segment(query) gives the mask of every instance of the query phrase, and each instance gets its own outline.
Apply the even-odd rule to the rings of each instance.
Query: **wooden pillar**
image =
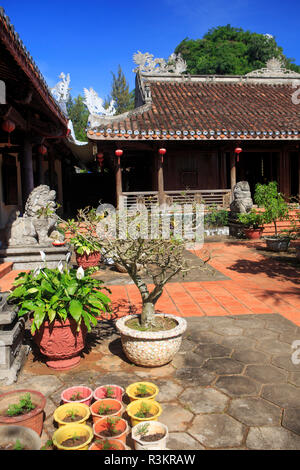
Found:
[[[233,192],[233,189],[236,183],[236,158],[234,153],[233,150],[230,154],[230,173],[231,189]]]
[[[55,186],[55,158],[53,153],[54,152],[49,150],[48,153],[48,165],[49,181],[49,185],[51,189],[56,189]]]
[[[280,192],[284,194],[286,197],[290,197],[291,192],[290,163],[290,157],[289,153],[285,148],[280,154],[279,175],[279,188]]]
[[[24,141],[21,162],[21,170],[22,192],[22,196],[23,206],[25,207],[26,202],[29,195],[34,188],[33,164],[32,159],[32,145],[29,139],[27,137]]]
[[[44,174],[43,163],[43,155],[38,154],[37,157],[37,164],[38,180],[38,185],[45,184]]]
[[[165,200],[164,185],[163,164],[163,156],[159,155],[158,156],[158,168],[157,172],[158,190],[158,197],[159,205],[164,204]]]
[[[120,197],[122,194],[122,179],[121,162],[121,158],[120,156],[116,156],[116,169],[115,173],[116,187],[116,205],[119,209]]]

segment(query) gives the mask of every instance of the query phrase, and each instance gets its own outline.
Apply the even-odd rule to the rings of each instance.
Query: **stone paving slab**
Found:
[[[47,397],[44,427],[42,438],[45,443],[54,433],[53,411],[59,405],[62,390],[71,385],[86,384],[93,388],[103,384],[115,383],[124,387],[139,380],[153,381],[161,389],[157,398],[163,409],[160,420],[168,425],[170,434],[168,448],[172,450],[249,449],[300,449],[300,366],[292,363],[290,346],[296,335],[294,324],[279,315],[274,315],[274,326],[267,315],[251,315],[244,317],[224,316],[187,318],[188,326],[182,348],[170,364],[157,368],[138,367],[128,362],[122,351],[120,339],[114,328],[113,322],[103,322],[88,335],[89,343],[77,368],[63,372],[52,371],[31,352],[16,384],[7,387],[0,382],[0,392],[20,388],[31,388],[42,391]],[[276,348],[269,347],[270,333],[278,330],[280,326],[285,329],[284,338],[276,337]],[[227,328],[241,330],[238,335],[222,336]],[[249,327],[261,333],[257,337],[253,334],[249,343]],[[284,354],[277,354],[281,344],[284,344]],[[268,345],[262,349],[264,335]],[[124,405],[128,405],[128,399],[124,397]],[[129,438],[128,445],[133,447]]]

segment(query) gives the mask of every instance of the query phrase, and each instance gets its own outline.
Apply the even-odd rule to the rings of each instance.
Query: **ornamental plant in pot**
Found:
[[[50,269],[46,267],[45,253],[41,252],[44,266],[28,273],[23,272],[18,275],[14,284],[15,288],[8,298],[8,303],[18,305],[18,316],[28,316],[31,320],[31,331],[34,340],[41,352],[46,358],[46,363],[49,367],[59,370],[69,369],[77,365],[80,361],[80,353],[84,349],[87,330],[91,332],[91,327],[97,325],[97,318],[109,311],[110,299],[103,293],[101,289],[109,290],[103,287],[103,282],[86,275],[81,267],[76,270],[66,268],[61,261],[56,269]]]
[[[116,399],[121,402],[122,402],[122,398],[124,393],[124,389],[121,387],[117,385],[111,384],[107,385],[103,385],[98,387],[94,390],[93,396],[95,400],[99,400],[105,398],[112,398]]]
[[[67,403],[60,406],[55,410],[53,417],[60,427],[69,423],[85,424],[90,416],[90,408],[83,403],[73,402],[75,403]]]
[[[73,238],[69,241],[74,247],[76,258],[77,264],[85,269],[91,267],[98,266],[101,258],[100,247],[97,243],[92,243],[87,240],[83,235],[78,234]]]
[[[31,390],[24,390],[22,389],[4,393],[0,397],[0,427],[4,425],[11,425],[24,426],[30,428],[41,436],[43,425],[44,416],[43,413],[46,403],[46,399],[44,395],[37,391]]]
[[[93,431],[91,427],[85,424],[67,424],[58,428],[54,433],[52,437],[52,440],[55,447],[60,450],[88,450],[90,444],[93,438]]]
[[[244,229],[245,236],[249,239],[258,239],[261,237],[263,230],[264,216],[264,212],[259,212],[254,209],[247,213],[241,213],[237,214],[238,220],[245,226]]]
[[[101,440],[106,440],[116,439],[121,440],[126,445],[126,437],[129,431],[129,429],[127,421],[119,417],[106,417],[98,420],[93,426],[94,435]]]
[[[289,220],[289,210],[288,205],[282,194],[278,192],[277,186],[277,182],[274,181],[267,184],[257,184],[255,188],[254,200],[257,205],[264,208],[264,223],[273,223],[275,235],[269,237],[265,237],[267,246],[267,248],[273,251],[287,251],[290,241],[290,237],[279,233],[278,230],[277,221]]]
[[[168,437],[168,427],[162,423],[155,421],[143,422],[136,425],[132,428],[132,438],[134,441],[136,451],[137,450],[165,450]]]

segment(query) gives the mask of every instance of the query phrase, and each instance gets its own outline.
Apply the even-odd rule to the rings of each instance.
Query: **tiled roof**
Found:
[[[300,104],[294,104],[292,98],[296,90],[291,80],[281,83],[274,83],[261,79],[253,81],[239,79],[231,80],[188,80],[186,76],[178,79],[178,75],[175,80],[146,77],[142,79],[144,90],[146,85],[150,86],[150,92],[151,98],[141,107],[119,116],[107,117],[101,121],[100,117],[98,127],[87,131],[90,139],[108,140],[175,139],[179,140],[194,139],[252,139],[298,139],[300,134]]]
[[[45,80],[29,52],[24,45],[18,34],[15,30],[9,18],[5,13],[4,9],[0,6],[0,41],[5,47],[29,79],[48,107],[64,125],[66,128],[68,120],[66,116],[63,113],[59,105],[54,98]]]

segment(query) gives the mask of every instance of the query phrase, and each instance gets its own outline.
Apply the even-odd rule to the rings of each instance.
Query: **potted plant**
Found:
[[[241,213],[237,214],[238,220],[245,226],[244,229],[245,236],[250,239],[258,239],[261,237],[263,230],[264,216],[264,212],[259,212],[254,209],[247,213]]]
[[[268,248],[273,251],[287,251],[290,241],[290,237],[285,235],[283,236],[278,232],[277,221],[287,220],[289,217],[289,210],[288,205],[282,194],[278,192],[277,186],[277,182],[271,182],[267,184],[256,184],[254,199],[257,205],[264,208],[264,223],[274,223],[274,235],[266,238],[266,243]]]
[[[77,365],[80,360],[80,353],[84,349],[86,333],[91,330],[91,326],[97,325],[97,318],[109,311],[110,299],[102,292],[103,286],[103,282],[86,275],[81,267],[77,270],[64,268],[61,261],[56,269],[50,269],[45,266],[29,272],[23,272],[18,275],[14,283],[15,288],[8,298],[8,303],[18,305],[18,316],[29,316],[31,320],[31,333],[42,354],[47,358],[46,362],[49,367],[59,370],[68,369]],[[45,262],[45,254],[43,258]]]
[[[123,411],[123,406],[121,402],[115,399],[107,398],[106,399],[102,399],[95,402],[90,406],[91,413],[93,418],[93,422],[95,423],[101,418],[105,417],[118,416],[120,417]]]
[[[84,385],[78,385],[80,386],[75,386],[69,387],[61,392],[61,400],[65,403],[72,403],[76,402],[86,404],[84,405],[90,406],[93,396],[93,391],[91,388]]]
[[[74,247],[76,258],[77,264],[85,269],[91,267],[97,266],[101,260],[100,246],[94,243],[89,242],[83,235],[77,233],[76,237],[71,238],[70,242]]]
[[[156,421],[161,414],[162,413],[162,409],[161,405],[157,402],[153,400],[134,400],[127,406],[126,411],[128,415],[131,419],[132,426],[134,426],[142,421]]]
[[[62,426],[55,431],[52,437],[52,440],[55,447],[60,450],[88,450],[90,443],[93,438],[93,431],[91,427],[85,424],[66,424],[68,425]]]
[[[126,445],[120,440],[115,439],[111,439],[109,440],[96,440],[89,448],[89,450],[102,450],[106,451],[119,450],[128,450]]]
[[[99,400],[105,398],[112,398],[116,399],[121,402],[122,402],[122,398],[124,393],[124,389],[121,387],[117,385],[111,384],[108,385],[104,385],[97,387],[94,391],[93,396],[95,400]]]
[[[0,428],[0,450],[40,450],[42,445],[40,436],[33,430],[29,428],[23,426],[9,425],[2,425]]]
[[[98,420],[93,426],[94,435],[101,440],[110,440],[114,439],[121,440],[126,445],[126,437],[128,433],[128,429],[129,429],[127,421],[119,417],[106,417]]]
[[[79,424],[85,424],[88,419],[90,415],[90,408],[86,405],[82,403],[75,402],[73,403],[67,403],[62,405],[57,408],[54,412],[53,418],[57,422],[59,426],[63,426],[70,423]]]
[[[43,413],[46,403],[46,399],[44,395],[37,391],[31,390],[24,390],[22,389],[4,393],[0,395],[0,429],[2,425],[13,425],[24,426],[33,429],[37,434],[41,435],[43,426],[44,417]]]
[[[136,451],[137,450],[165,450],[168,437],[168,427],[162,423],[155,421],[150,421],[148,422],[142,422],[136,425],[132,429],[132,438],[134,441]]]
[[[140,399],[144,399],[153,400],[159,392],[159,391],[158,387],[154,384],[149,382],[137,382],[132,384],[131,384],[126,388],[126,392],[130,399],[130,401],[132,401]]]

